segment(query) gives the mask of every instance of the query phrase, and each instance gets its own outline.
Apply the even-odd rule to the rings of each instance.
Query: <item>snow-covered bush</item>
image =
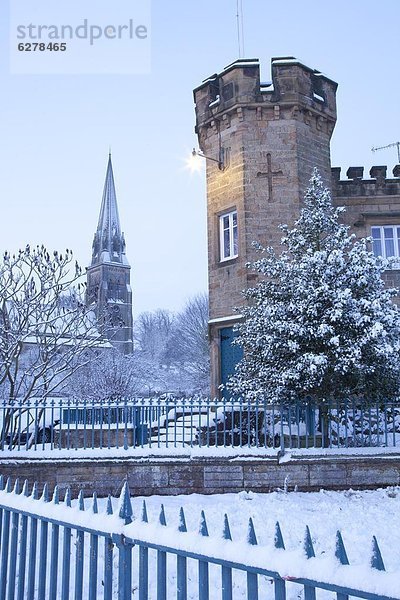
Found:
[[[388,266],[388,262],[372,255],[369,239],[356,240],[354,235],[350,235],[347,227],[339,223],[339,217],[344,209],[333,207],[330,194],[315,169],[304,199],[304,205],[293,229],[283,224],[282,253],[278,254],[271,248],[258,248],[262,255],[251,267],[259,274],[259,284],[244,292],[249,304],[240,310],[244,317],[237,327],[238,335],[236,342],[244,348],[244,356],[227,386],[231,393],[252,399],[261,398],[270,401],[290,404],[309,396],[322,408],[328,399],[351,398],[360,403],[366,403],[398,394],[400,377],[400,314],[392,299],[397,293],[396,289],[385,289],[381,274]]]

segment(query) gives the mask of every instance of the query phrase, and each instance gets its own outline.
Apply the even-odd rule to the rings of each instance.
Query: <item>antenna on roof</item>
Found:
[[[400,141],[398,141],[381,147],[374,147],[371,149],[373,153],[374,152],[385,149],[393,147],[397,147],[398,161],[400,164]]]
[[[238,51],[239,55],[238,58],[242,58],[245,52],[244,47],[244,37],[243,14],[243,0],[236,0],[236,11],[237,29],[237,33]]]

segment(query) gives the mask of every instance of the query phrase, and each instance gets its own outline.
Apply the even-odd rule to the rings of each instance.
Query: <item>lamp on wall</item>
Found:
[[[193,148],[192,153],[192,159],[196,159],[198,157],[215,162],[218,164],[218,168],[222,171],[225,167],[225,151],[223,147],[220,147],[219,152],[219,158],[217,158],[211,157],[206,155],[202,152]]]

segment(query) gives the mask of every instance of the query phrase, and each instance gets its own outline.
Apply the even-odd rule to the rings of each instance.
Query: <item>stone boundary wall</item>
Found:
[[[365,489],[400,484],[400,454],[373,456],[295,457],[284,457],[280,463],[278,457],[236,457],[231,459],[170,457],[164,458],[76,459],[52,459],[0,458],[0,473],[6,477],[26,479],[31,483],[38,481],[40,491],[46,481],[49,485],[51,492],[57,483],[62,493],[69,484],[74,498],[82,488],[86,497],[96,490],[99,496],[116,495],[120,492],[123,482],[127,480],[133,495],[171,495],[197,493],[205,494],[236,493],[242,491],[269,492],[285,486],[288,490],[313,491],[321,489],[337,490],[350,488]]]

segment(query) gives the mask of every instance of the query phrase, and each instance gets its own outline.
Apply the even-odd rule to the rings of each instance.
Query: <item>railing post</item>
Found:
[[[222,600],[232,600],[232,568],[224,565],[223,564],[221,568],[222,588]],[[223,539],[228,540],[232,540],[229,524],[228,518],[226,514],[224,516]]]
[[[75,600],[82,600],[83,596],[83,577],[84,555],[84,531],[77,528],[76,533],[76,542],[75,565]],[[80,511],[85,511],[83,492],[81,489],[78,496],[78,507]]]
[[[28,517],[26,514],[21,517],[21,532],[20,537],[19,560],[18,587],[17,596],[17,600],[24,600],[25,594],[25,581],[26,565],[27,543]],[[22,492],[22,496],[28,496],[28,482],[25,480]]]
[[[130,600],[131,596],[132,580],[132,546],[130,542],[129,543],[124,535],[115,535],[113,538],[119,550],[119,583],[118,600]],[[133,514],[128,484],[125,482],[122,489],[119,502],[120,504],[119,516],[125,525],[131,524]]]
[[[157,550],[157,600],[167,600],[166,581],[167,581],[166,560],[166,551]],[[162,526],[166,526],[166,521],[164,509],[162,504],[159,517],[159,524]]]
[[[187,561],[186,557],[178,554],[177,557],[177,600],[187,600]],[[187,532],[186,522],[183,509],[181,506],[179,516],[179,525],[178,530],[181,532]]]
[[[247,572],[247,596],[248,600],[258,600],[258,578],[256,573]],[[257,540],[253,523],[252,519],[250,517],[249,521],[247,539],[247,543],[251,545],[257,545]]]
[[[112,589],[113,567],[113,549],[114,545],[111,537],[106,537],[104,544],[104,600],[112,600]],[[109,494],[107,502],[106,514],[109,515],[113,514],[112,503],[110,495]]]
[[[8,600],[14,600],[15,596],[16,587],[15,583],[16,577],[16,569],[18,553],[18,538],[19,516],[19,512],[13,512],[11,519],[11,531],[10,550],[9,561],[10,563],[8,579]],[[19,484],[18,479],[15,482],[13,493],[15,494],[19,494]]]
[[[274,600],[286,600],[286,587],[285,582],[284,580],[280,578],[276,578],[274,581]]]
[[[123,440],[123,444],[124,450],[128,450],[128,439],[127,435],[128,427],[128,417],[127,404],[127,400],[125,396],[124,401],[123,409],[124,411],[124,425]]]
[[[283,407],[281,403],[280,410],[280,431],[281,429],[280,436],[280,451],[282,457],[285,453],[284,431],[283,426]],[[289,435],[289,448],[291,448],[291,438]]]
[[[90,550],[89,573],[89,600],[97,600],[97,581],[98,559],[98,535],[92,533],[90,536]],[[97,496],[95,491],[93,495],[92,511],[93,515],[98,513]]]
[[[48,523],[42,519],[40,529],[40,540],[39,563],[39,570],[38,593],[38,600],[45,600],[46,569],[47,557],[48,535]],[[42,500],[41,500],[46,503],[48,502],[48,488],[46,483],[43,490]]]
[[[140,545],[139,548],[139,600],[148,600],[148,549],[145,545]],[[141,518],[142,522],[147,523],[148,519],[146,505],[145,501],[143,501],[143,505]]]
[[[59,537],[59,524],[52,524],[51,541],[51,551],[50,574],[50,583],[49,600],[56,600],[57,596],[58,565]],[[53,502],[56,506],[59,504],[59,493],[57,485],[54,490],[53,498]]]
[[[207,561],[199,560],[198,568],[199,570],[199,600],[209,600],[209,566]],[[204,511],[202,510],[199,530],[199,534],[207,537],[209,536],[207,525]]]
[[[119,535],[114,535],[113,540],[117,546],[119,551],[118,580],[118,600],[131,600],[132,580],[132,545],[123,534]]]
[[[70,566],[71,544],[71,537],[72,535],[71,528],[64,526],[63,539],[63,556],[62,573],[61,596],[61,600],[69,600],[70,596],[69,592],[70,584]],[[67,508],[71,508],[71,497],[70,490],[71,489],[67,488],[65,495],[64,503]]]
[[[27,600],[34,600],[35,594],[35,584],[36,562],[37,536],[37,532],[38,520],[33,515],[30,519],[30,533],[29,552],[28,575],[28,579]],[[37,499],[38,490],[36,481],[33,486],[32,493],[32,498]]]
[[[306,526],[306,531],[304,543],[304,551],[306,555],[307,559],[315,557],[315,554],[312,542],[310,531],[308,526]],[[304,584],[304,600],[316,600],[316,593],[315,588]]]
[[[5,600],[6,596],[6,590],[8,575],[9,544],[10,524],[10,519],[11,511],[7,509],[4,509],[3,514],[2,540],[1,545],[1,559],[0,582],[0,599]],[[5,491],[9,493],[11,492],[11,482],[8,478],[6,486]]]

